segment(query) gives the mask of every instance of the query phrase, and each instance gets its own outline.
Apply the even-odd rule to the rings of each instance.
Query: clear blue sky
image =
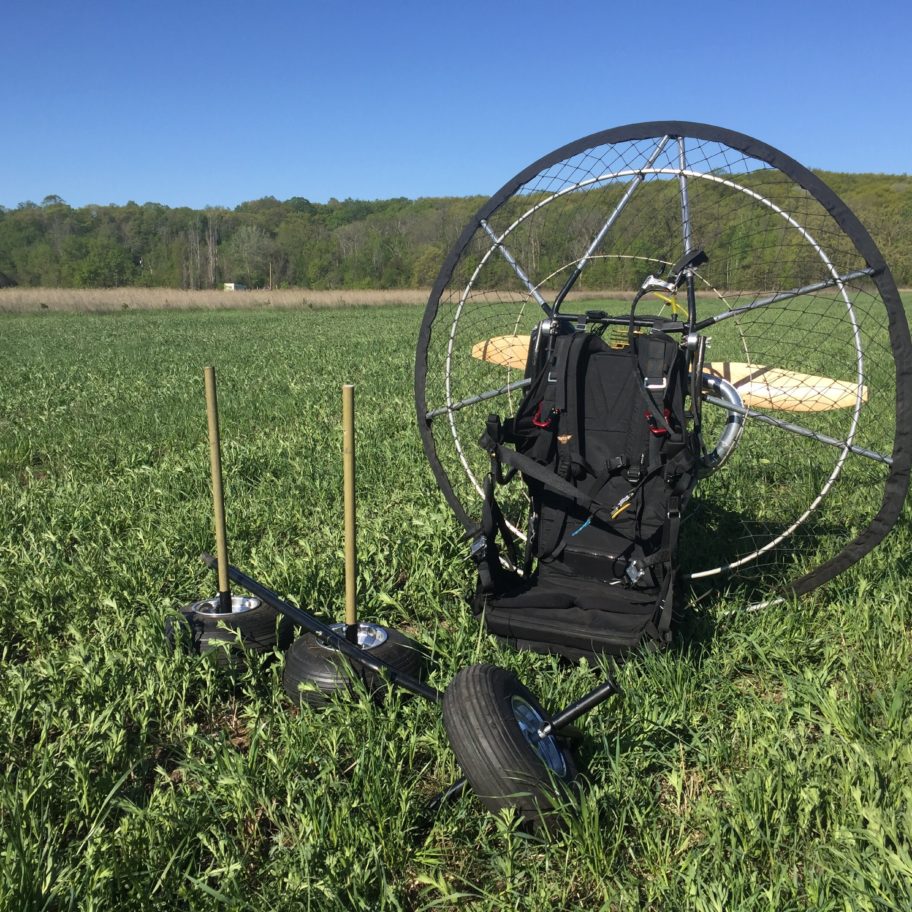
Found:
[[[746,132],[819,169],[908,173],[912,170],[912,4],[909,0],[718,2],[609,2],[477,0],[336,3],[283,0],[161,0],[157,3],[34,0],[5,4],[0,55],[0,204],[7,206],[57,193],[72,205],[157,201],[173,206],[234,205],[261,196],[366,199],[492,193],[517,171],[559,145],[607,127],[659,118],[702,121]]]

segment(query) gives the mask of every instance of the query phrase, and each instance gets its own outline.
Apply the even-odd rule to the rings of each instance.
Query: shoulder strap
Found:
[[[583,436],[584,409],[580,408],[581,398],[580,386],[586,381],[581,367],[594,350],[607,347],[601,337],[592,333],[578,332],[571,339],[571,344],[567,356],[566,370],[564,374],[566,412],[573,419],[573,426],[567,429],[570,435],[568,443],[571,465],[589,468],[586,464],[581,448],[581,443]]]
[[[667,336],[654,333],[649,335],[634,337],[634,352],[638,369],[637,388],[644,400],[655,422],[669,435],[673,435],[674,431],[664,415],[664,403],[675,355],[676,343]]]

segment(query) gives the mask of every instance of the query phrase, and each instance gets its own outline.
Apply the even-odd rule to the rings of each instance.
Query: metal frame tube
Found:
[[[479,223],[493,243],[535,300],[546,314],[551,315],[551,309],[538,290],[504,244],[502,238],[498,238],[486,220],[482,219]]]
[[[692,248],[692,236],[687,178],[685,173],[687,166],[685,144],[685,138],[680,135],[677,139],[680,172],[678,176],[681,209],[683,253],[687,254]]]
[[[552,717],[537,733],[539,738],[543,739],[559,731],[612,696],[621,694],[620,688],[609,678],[602,684],[568,706]]]
[[[445,790],[439,793],[426,804],[425,811],[432,815],[436,814],[446,804],[453,800],[461,797],[468,790],[469,786],[468,780],[464,777],[461,777]]]
[[[871,267],[866,269],[853,271],[830,279],[777,293],[773,295],[756,300],[749,304],[731,309],[698,322],[692,327],[696,331],[701,331],[724,320],[773,304],[780,303],[807,294],[833,287],[841,288],[846,283],[858,279],[873,276],[875,272]]]
[[[892,466],[893,461],[892,457],[850,443],[846,440],[841,440],[812,430],[803,426],[781,420],[750,408],[739,406],[712,396],[706,396],[705,401],[711,404],[725,409],[731,413],[738,414],[751,419],[783,430],[790,433],[810,439],[883,464]]]
[[[429,421],[442,415],[454,412],[471,405],[517,390],[522,389],[531,385],[531,379],[525,379],[504,385],[497,389],[490,390],[464,399],[450,405],[438,408],[427,413],[425,417]]]
[[[714,448],[698,460],[698,477],[706,477],[714,472],[724,464],[736,447],[743,432],[745,418],[742,401],[736,388],[722,378],[703,373],[701,377],[701,393],[697,395],[697,400],[701,401],[707,390],[716,393],[723,398],[720,400],[730,415]]]
[[[552,317],[558,312],[561,305],[608,232],[613,226],[626,207],[637,188],[644,181],[646,170],[652,168],[669,141],[670,137],[666,135],[659,142],[644,166],[642,170],[637,171],[621,199],[602,227],[596,235],[570,275],[556,297],[550,313]]]

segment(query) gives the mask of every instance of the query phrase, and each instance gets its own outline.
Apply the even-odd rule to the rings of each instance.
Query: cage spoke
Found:
[[[707,396],[703,399],[707,403],[744,416],[784,431],[834,447],[877,462],[892,466],[894,460],[890,456],[852,444],[849,440],[841,440],[797,424],[779,419],[747,407],[739,407],[716,397]]]

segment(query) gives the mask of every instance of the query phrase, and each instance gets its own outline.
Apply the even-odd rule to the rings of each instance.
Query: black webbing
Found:
[[[636,360],[639,377],[636,385],[642,396],[654,421],[661,428],[670,435],[674,433],[670,424],[664,416],[664,401],[674,356],[669,358],[669,342],[648,336],[639,338],[635,343]],[[658,403],[647,385],[649,381],[662,380],[665,384],[661,389],[662,401]]]
[[[493,451],[498,459],[539,482],[552,491],[566,497],[584,507],[588,508],[595,514],[611,506],[600,501],[574,485],[569,481],[530,458],[508,447],[501,445],[496,445]]]
[[[566,404],[566,414],[573,416],[576,423],[572,428],[560,427],[564,436],[569,431],[569,439],[567,443],[569,450],[571,466],[586,467],[581,448],[582,432],[584,421],[584,415],[579,400],[579,388],[583,381],[579,371],[581,359],[590,352],[593,347],[598,346],[605,347],[605,343],[598,335],[589,333],[576,333],[572,338],[566,356],[566,369],[564,373],[564,389],[562,398]]]
[[[473,554],[477,567],[482,591],[491,592],[497,589],[496,577],[501,573],[500,556],[496,543],[496,536],[499,531],[504,542],[512,566],[517,566],[517,556],[515,540],[494,495],[495,480],[492,473],[485,478],[481,520],[481,535],[483,539],[483,548]]]

